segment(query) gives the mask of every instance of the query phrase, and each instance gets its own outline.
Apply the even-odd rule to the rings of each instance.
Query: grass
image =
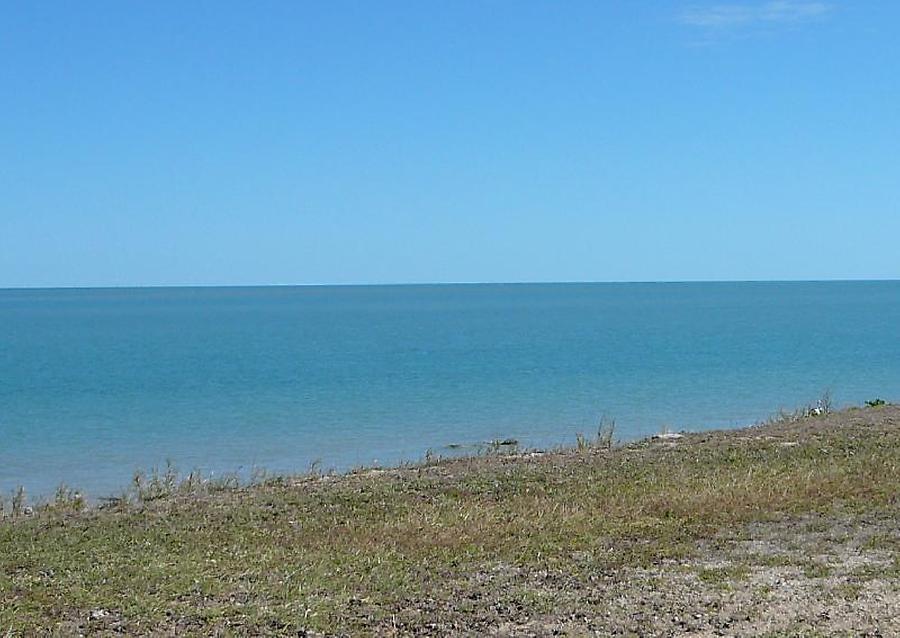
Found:
[[[698,573],[698,578],[703,582],[723,587],[727,586],[737,580],[744,580],[751,570],[745,565],[737,565],[735,566],[712,568],[703,568]]]
[[[359,471],[348,475],[263,478],[248,488],[229,482],[211,484],[193,475],[180,480],[171,469],[137,479],[128,495],[101,508],[87,507],[77,493],[63,488],[54,501],[26,516],[22,496],[5,508],[0,528],[0,635],[91,632],[207,634],[411,632],[433,625],[436,633],[528,623],[571,607],[586,618],[601,614],[607,599],[578,594],[613,586],[637,569],[652,574],[697,555],[699,544],[718,538],[745,538],[750,524],[820,517],[855,519],[877,516],[890,524],[870,541],[880,552],[898,551],[890,523],[895,523],[900,491],[900,411],[881,406],[822,416],[804,416],[741,431],[687,435],[676,444],[646,441],[613,448],[611,427],[595,444],[580,440],[577,450],[445,460],[407,468]],[[750,572],[741,568],[699,570],[699,579],[717,588]],[[812,559],[806,568],[811,577],[823,578],[830,570]]]

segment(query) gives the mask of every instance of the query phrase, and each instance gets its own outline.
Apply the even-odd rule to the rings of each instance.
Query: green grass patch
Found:
[[[169,472],[139,478],[133,495],[103,509],[90,508],[71,490],[29,516],[8,506],[0,526],[0,631],[8,627],[14,635],[48,632],[105,631],[131,634],[290,633],[311,630],[354,634],[375,627],[388,627],[414,600],[418,606],[408,622],[427,622],[448,607],[480,613],[493,604],[522,619],[552,612],[554,598],[548,591],[567,591],[568,581],[538,587],[515,574],[565,575],[577,584],[620,569],[657,568],[693,555],[698,543],[725,533],[738,537],[748,523],[833,511],[863,511],[896,507],[900,486],[900,431],[894,426],[845,425],[810,430],[801,421],[738,432],[687,436],[675,445],[643,443],[610,449],[605,445],[539,455],[497,456],[443,461],[424,466],[335,477],[268,478],[253,486],[209,485],[195,477],[177,481]],[[703,583],[719,587],[747,577],[747,565],[700,570],[698,577]],[[803,567],[810,577],[827,576],[827,566],[811,563]],[[786,432],[796,436],[797,445],[779,445]],[[887,538],[870,541],[894,548]]]

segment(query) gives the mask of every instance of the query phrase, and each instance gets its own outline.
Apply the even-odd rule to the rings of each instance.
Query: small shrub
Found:
[[[62,483],[57,489],[53,501],[50,505],[53,510],[68,512],[77,512],[82,511],[85,507],[85,501],[81,494]]]
[[[26,513],[26,494],[23,486],[19,486],[14,492],[11,503],[11,516],[16,519]]]
[[[161,473],[157,468],[153,468],[148,476],[142,472],[136,472],[133,478],[133,491],[138,502],[147,502],[166,497],[175,492],[178,485],[178,473],[173,464],[168,460],[165,471]]]
[[[768,425],[791,424],[810,417],[827,415],[833,412],[833,402],[830,391],[826,391],[815,403],[809,404],[791,411],[780,409],[778,413],[768,418],[762,425]]]
[[[605,415],[601,417],[597,433],[597,443],[600,448],[608,450],[612,448],[616,424],[615,419],[607,418]]]
[[[823,394],[821,398],[817,400],[814,410],[814,413],[820,415],[826,415],[833,412],[833,404],[831,392],[827,390]]]
[[[869,407],[878,407],[886,405],[886,401],[880,398],[876,398],[874,399],[865,401],[865,405]]]
[[[588,445],[587,440],[582,433],[576,433],[576,444],[577,450],[582,451],[587,449]]]

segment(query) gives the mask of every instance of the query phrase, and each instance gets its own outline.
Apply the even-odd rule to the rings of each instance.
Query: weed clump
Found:
[[[774,415],[769,417],[762,425],[785,425],[795,423],[801,420],[818,416],[824,416],[834,412],[834,406],[830,391],[826,391],[821,397],[814,402],[806,405],[794,410],[788,410],[782,409]]]
[[[588,442],[583,433],[578,432],[580,433],[576,433],[576,446],[577,450],[582,451],[586,450],[589,446]]]
[[[28,513],[28,509],[26,505],[27,500],[24,488],[25,487],[19,486],[14,493],[11,502],[11,518],[18,518]]]
[[[612,449],[614,442],[614,436],[616,423],[614,419],[608,417],[604,414],[600,419],[597,430],[596,438],[593,442],[588,440],[583,433],[576,433],[576,449],[580,451],[586,450],[592,447],[603,450],[608,450]]]
[[[46,507],[59,512],[77,513],[85,509],[86,505],[85,499],[80,492],[69,487],[63,483],[57,489],[52,502]]]
[[[602,449],[610,450],[613,446],[616,423],[615,419],[603,415],[600,420],[597,433],[597,444]]]

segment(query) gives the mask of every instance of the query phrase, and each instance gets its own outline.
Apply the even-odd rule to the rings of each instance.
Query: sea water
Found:
[[[0,492],[23,484],[30,495],[49,495],[62,481],[95,497],[120,492],[135,472],[170,462],[183,471],[248,474],[254,466],[280,473],[381,464],[473,450],[494,439],[517,439],[523,447],[573,444],[577,433],[593,436],[602,417],[616,420],[615,438],[632,439],[668,428],[689,430],[742,426],[765,418],[777,410],[812,402],[828,390],[837,406],[875,398],[900,400],[900,282],[550,284],[0,290]]]

